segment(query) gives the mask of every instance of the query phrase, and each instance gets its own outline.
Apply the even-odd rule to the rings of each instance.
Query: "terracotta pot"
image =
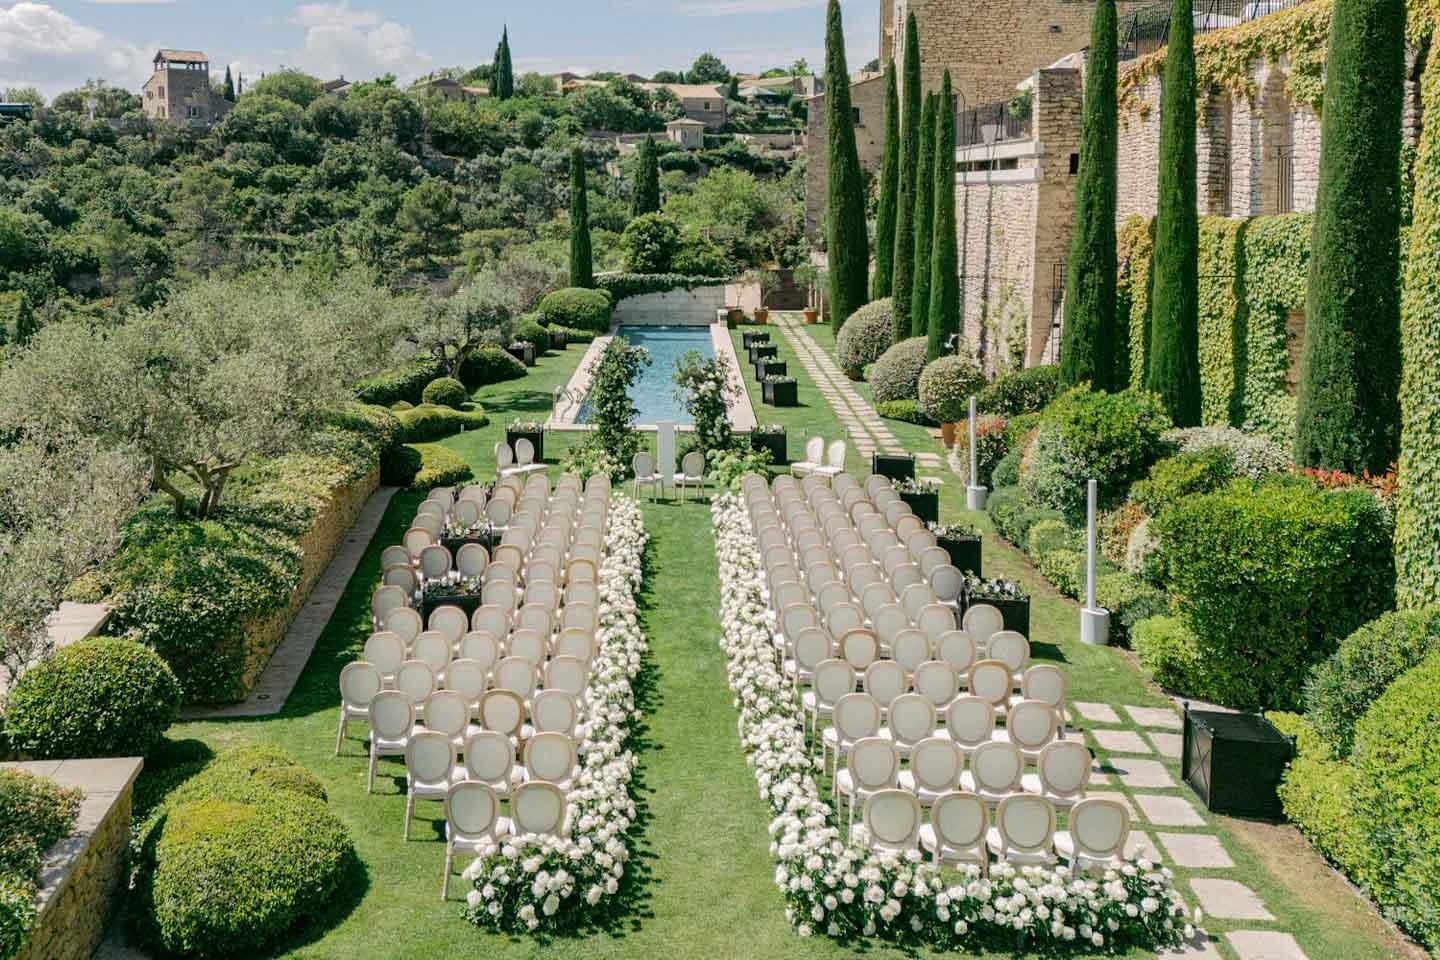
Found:
[[[819,315],[819,311],[815,309],[810,309],[808,308],[804,310],[805,323],[810,324],[814,324],[818,322]]]
[[[954,422],[946,422],[941,425],[942,440],[946,449],[950,449],[954,447],[959,424]]]
[[[764,308],[757,308],[754,312],[754,319],[757,324],[768,324],[768,309]]]

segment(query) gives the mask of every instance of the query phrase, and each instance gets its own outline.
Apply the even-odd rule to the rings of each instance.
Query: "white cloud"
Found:
[[[622,9],[635,12],[662,12],[687,16],[706,17],[753,13],[773,13],[788,10],[823,7],[827,0],[670,0],[670,2],[658,3],[653,0],[623,0]]]
[[[298,6],[289,21],[305,29],[302,48],[292,55],[293,64],[326,79],[341,74],[353,78],[365,78],[391,72],[405,80],[428,71],[432,65],[432,58],[416,49],[412,28],[386,18],[377,10],[354,9],[347,0],[333,3],[309,3]]]
[[[35,86],[48,96],[79,86],[90,78],[102,78],[114,85],[137,88],[150,73],[149,61],[153,53],[131,43],[116,40],[45,3],[22,1],[8,7],[0,6],[0,86]]]

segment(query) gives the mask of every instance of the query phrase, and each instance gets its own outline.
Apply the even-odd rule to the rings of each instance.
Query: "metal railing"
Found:
[[[1031,138],[1033,118],[1032,100],[1029,95],[1021,95],[1004,100],[957,112],[956,147],[961,148],[1027,139]]]
[[[1291,213],[1294,209],[1294,185],[1293,146],[1281,146],[1275,147],[1276,203],[1276,214]]]
[[[1194,30],[1197,35],[1233,26],[1300,5],[1308,0],[1196,0],[1193,10]],[[1123,61],[1145,56],[1166,45],[1168,41],[1171,5],[1165,3],[1138,11],[1121,21],[1119,28],[1119,59]]]

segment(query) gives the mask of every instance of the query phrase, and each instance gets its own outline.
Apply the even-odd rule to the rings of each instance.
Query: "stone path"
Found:
[[[284,638],[245,700],[241,703],[222,706],[193,706],[182,711],[182,719],[189,720],[267,716],[277,714],[284,706],[355,570],[369,545],[398,487],[381,487],[370,496],[351,529],[314,588],[306,604],[290,625]]]

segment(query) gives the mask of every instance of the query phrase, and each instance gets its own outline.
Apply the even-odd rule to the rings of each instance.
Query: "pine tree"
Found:
[[[900,129],[895,67],[893,62],[887,67],[886,82],[884,150],[880,181],[876,229],[875,270],[872,285],[871,299],[876,300],[891,296],[892,291],[899,167]]]
[[[838,0],[829,0],[827,15],[825,116],[827,135],[827,243],[831,323],[837,332],[852,313],[867,301],[869,263],[868,240],[864,204],[864,180],[858,159],[841,12]]]
[[[932,263],[930,285],[930,304],[927,313],[928,331],[927,358],[933,360],[945,353],[948,338],[960,330],[958,259],[956,224],[956,182],[955,171],[956,117],[951,75],[948,69],[944,73],[937,109],[933,168]]]
[[[224,99],[232,103],[236,101],[236,92],[230,66],[228,64],[225,71],[224,86]]]
[[[1062,382],[1071,386],[1088,380],[1098,390],[1116,389],[1117,306],[1116,302],[1117,256],[1115,223],[1117,187],[1117,33],[1115,0],[1098,0],[1092,26],[1083,108],[1080,160],[1076,191],[1075,226],[1067,272],[1060,372]]]
[[[926,95],[922,115],[915,201],[915,212],[913,216],[914,250],[913,255],[915,264],[911,292],[911,325],[906,337],[927,336],[932,267],[934,171],[937,113],[937,94],[933,92]]]
[[[570,225],[571,229],[570,260],[570,287],[593,287],[593,267],[587,196],[585,159],[582,147],[577,145],[572,148],[570,167]]]
[[[652,137],[647,136],[640,146],[639,159],[635,176],[632,216],[636,217],[661,210],[657,147]]]
[[[898,342],[909,337],[912,323],[912,291],[914,282],[916,230],[915,221],[922,107],[918,31],[915,15],[912,11],[907,18],[902,90],[903,105],[895,234],[895,248],[892,261],[892,340]]]
[[[510,47],[508,40],[508,25],[502,29],[502,37],[497,49],[494,61],[491,82],[491,96],[496,99],[505,100],[514,96],[514,78]]]
[[[1401,340],[1399,289],[1400,182],[1399,178],[1406,14],[1404,0],[1336,0],[1331,18],[1321,130],[1320,175],[1313,222],[1306,306],[1306,327],[1297,397],[1295,465],[1345,471],[1384,473],[1398,456],[1400,416]]]
[[[1196,86],[1193,40],[1193,0],[1174,0],[1171,12],[1169,42],[1163,74],[1158,202],[1154,248],[1149,389],[1160,395],[1177,427],[1199,426],[1201,417],[1201,389],[1198,352],[1198,221],[1196,197]]]

